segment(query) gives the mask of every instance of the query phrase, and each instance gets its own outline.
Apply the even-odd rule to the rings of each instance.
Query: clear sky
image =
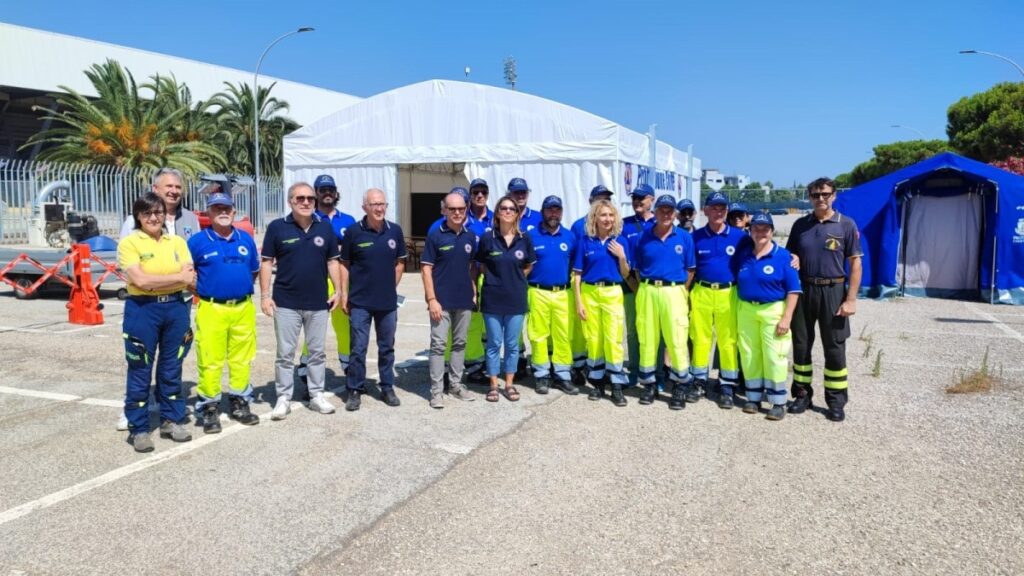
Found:
[[[690,143],[705,166],[782,186],[844,172],[870,157],[873,145],[918,137],[912,130],[890,128],[894,123],[910,126],[933,138],[945,138],[946,110],[954,101],[1002,82],[1024,80],[1010,64],[988,56],[956,54],[961,48],[998,52],[1024,65],[1024,0],[827,0],[788,2],[729,0],[641,2],[563,2],[556,0],[423,2],[207,1],[147,2],[116,0],[97,2],[4,0],[0,20],[252,71],[261,52],[276,36],[302,25],[315,26],[316,32],[290,38],[275,47],[264,63],[262,73],[365,97],[426,79],[464,79],[463,68],[471,66],[470,81],[502,86],[502,60],[509,55],[517,57],[520,90],[576,106],[642,132],[657,122],[659,138],[683,150]]]

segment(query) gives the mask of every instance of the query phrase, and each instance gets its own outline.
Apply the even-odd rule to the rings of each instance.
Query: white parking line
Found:
[[[35,328],[20,327],[0,325],[0,332],[14,332],[38,334],[70,334],[105,327],[101,323],[100,325],[86,326],[61,330],[50,330]]]
[[[84,399],[75,395],[49,392],[0,386],[0,393],[4,393],[23,396],[59,401],[78,402]]]
[[[1024,335],[1013,329],[990,313],[979,309],[970,304],[965,304],[967,309],[979,316],[993,323],[1001,330],[1005,333],[1021,342],[1024,342]]]

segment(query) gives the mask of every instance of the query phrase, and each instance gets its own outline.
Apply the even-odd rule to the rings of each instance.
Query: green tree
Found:
[[[951,151],[952,147],[947,142],[940,140],[912,140],[879,145],[873,148],[874,158],[857,165],[849,174],[849,186],[856,186],[875,179],[945,151]]]
[[[211,104],[219,106],[217,117],[219,129],[217,143],[227,158],[227,170],[235,173],[250,174],[255,172],[253,139],[254,119],[254,102],[252,88],[246,84],[235,85],[225,82],[227,90],[211,100]],[[289,104],[269,95],[274,85],[267,87],[260,87],[258,93],[260,116],[260,171],[265,174],[280,174],[283,168],[283,136],[299,128],[299,124],[281,113],[289,109]]]
[[[1024,83],[1001,83],[984,92],[963,98],[949,107],[948,112],[947,134],[953,147],[965,155],[983,162],[1001,161],[1014,156],[1024,156]]]
[[[180,140],[176,135],[176,127],[189,112],[188,108],[171,106],[155,101],[159,92],[153,86],[141,88],[152,92],[149,98],[141,91],[132,75],[112,59],[102,64],[96,64],[84,72],[99,96],[95,99],[88,98],[66,86],[59,86],[64,93],[55,95],[57,105],[52,109],[45,109],[44,119],[52,120],[56,125],[32,136],[23,148],[41,143],[47,146],[40,154],[41,160],[106,164],[137,168],[157,168],[170,165],[190,174],[211,170],[223,163],[224,157],[208,142]]]

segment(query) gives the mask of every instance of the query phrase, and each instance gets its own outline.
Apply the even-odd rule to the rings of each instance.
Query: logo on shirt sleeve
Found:
[[[325,243],[324,239],[320,236],[316,236],[315,238],[314,236],[313,243],[318,247],[323,247]]]
[[[472,246],[468,243],[464,245],[465,251],[468,254],[470,254],[472,250]]]
[[[682,245],[676,245],[675,247],[675,251],[677,255],[681,255],[683,253],[683,249]]]
[[[396,242],[393,238],[388,240],[388,245],[390,249],[394,250],[396,247]]]
[[[244,246],[239,246],[238,249],[238,253],[243,256],[247,256],[249,252],[247,248]]]
[[[763,271],[766,275],[770,275],[774,273],[774,267],[770,265],[765,265],[763,269]]]
[[[524,254],[522,250],[517,250],[514,252],[514,256],[515,256],[517,260],[521,260],[524,258]]]
[[[730,245],[726,247],[725,251],[727,255],[732,256],[735,252],[735,247]]]
[[[563,242],[563,243],[560,244],[560,249],[564,252],[565,252],[569,249],[568,248],[567,244]]]

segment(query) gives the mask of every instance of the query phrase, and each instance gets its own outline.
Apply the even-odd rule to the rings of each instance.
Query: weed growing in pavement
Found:
[[[862,358],[867,359],[870,355],[872,351],[873,347],[873,343],[869,338],[867,341],[867,345],[862,355]]]
[[[867,332],[868,324],[865,324],[862,328],[858,337],[859,341],[870,341],[872,335],[868,335]]]
[[[901,332],[898,336],[898,338],[902,341],[908,341],[910,340],[910,336],[909,334],[905,332]]]
[[[882,366],[882,362],[883,350],[879,349],[876,354],[874,364],[871,373],[872,377],[876,378],[880,377]]]
[[[945,389],[946,393],[953,394],[962,394],[982,392],[988,392],[994,389],[1002,380],[1002,366],[1000,365],[998,376],[989,365],[989,347],[987,346],[979,369],[966,372],[959,370],[955,373],[954,384]]]

